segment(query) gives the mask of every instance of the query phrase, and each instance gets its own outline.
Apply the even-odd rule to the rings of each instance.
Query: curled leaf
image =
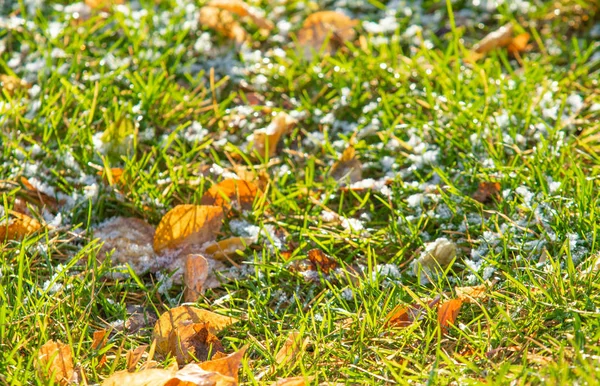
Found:
[[[42,378],[51,381],[56,384],[65,385],[70,384],[75,375],[73,361],[70,347],[60,341],[51,340],[47,342],[39,349],[36,361],[38,372]]]
[[[458,315],[461,306],[463,302],[462,300],[457,298],[445,302],[439,306],[438,311],[438,323],[441,329],[442,334],[446,334],[448,330],[448,325],[453,325]]]
[[[162,314],[154,326],[153,337],[156,341],[156,352],[165,353],[169,352],[169,337],[172,331],[180,326],[195,323],[199,323],[208,322],[208,330],[213,334],[238,321],[233,318],[217,314],[191,306],[179,306],[168,311]]]
[[[474,46],[472,50],[473,52],[482,56],[495,49],[508,46],[512,42],[513,27],[512,23],[509,23],[492,32],[487,35],[478,43]]]
[[[236,352],[226,356],[201,363],[199,365],[203,370],[217,372],[228,377],[233,378],[237,383],[238,379],[238,374],[240,365],[244,355],[248,348],[248,346],[246,345]]]
[[[513,55],[523,52],[529,49],[530,45],[528,43],[531,36],[527,33],[522,33],[513,38],[510,43],[507,47],[508,52]]]
[[[131,350],[129,350],[126,355],[127,369],[130,372],[134,371],[137,365],[145,352],[148,345],[143,345]]]
[[[347,179],[349,180],[351,184],[362,180],[362,163],[357,159],[355,148],[352,146],[348,146],[344,151],[339,161],[334,164],[330,172],[331,176],[338,181],[343,182]]]
[[[223,209],[217,206],[180,205],[174,208],[163,217],[156,230],[154,238],[154,249],[158,254],[165,249],[181,247],[196,244],[200,245],[215,238],[222,225],[223,217]]]
[[[417,302],[407,306],[401,305],[396,306],[387,316],[386,319],[385,327],[407,327],[416,321],[422,319],[426,311],[433,308],[440,300],[440,296],[438,296],[425,304]]]
[[[225,210],[233,207],[239,210],[251,210],[254,202],[257,195],[261,193],[259,188],[253,183],[248,181],[233,179],[226,179],[211,187],[202,197],[201,202],[203,205],[222,206]]]
[[[500,183],[496,182],[481,182],[478,187],[477,191],[472,195],[473,199],[482,203],[487,203],[495,199],[497,200],[501,198],[500,193],[501,187]]]
[[[277,153],[277,146],[281,137],[289,132],[292,127],[297,123],[297,120],[293,118],[285,112],[280,112],[266,128],[255,130],[253,134],[254,148],[261,158],[266,158],[267,156],[272,157]]]
[[[209,266],[207,260],[202,255],[196,254],[189,254],[186,258],[184,274],[184,282],[185,286],[184,299],[185,302],[195,302],[200,295],[203,287],[208,277],[209,271]]]
[[[330,54],[334,52],[347,41],[353,40],[356,34],[353,28],[358,24],[358,21],[352,19],[341,13],[334,11],[320,11],[312,14],[307,17],[297,35],[298,41],[304,48],[304,53],[307,58],[311,58],[314,52],[318,52],[323,46],[325,42],[329,39],[329,43],[324,52]]]
[[[208,4],[208,6],[228,11],[241,17],[249,17],[258,27],[269,31],[273,29],[273,23],[265,18],[260,14],[260,11],[253,7],[252,7],[240,0],[211,0]]]

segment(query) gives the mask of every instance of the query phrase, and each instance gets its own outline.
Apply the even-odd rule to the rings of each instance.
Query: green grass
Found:
[[[349,44],[335,55],[305,59],[297,52],[296,43],[278,28],[267,37],[248,22],[252,42],[241,48],[203,26],[194,26],[194,13],[172,1],[135,3],[145,11],[129,16],[117,10],[70,22],[54,0],[31,14],[25,3],[7,11],[28,21],[14,28],[0,27],[0,72],[23,78],[35,88],[0,94],[0,172],[3,214],[26,196],[17,183],[22,176],[36,182],[59,202],[57,210],[43,210],[29,197],[31,215],[54,225],[20,241],[8,241],[0,246],[0,384],[47,384],[35,371],[36,352],[49,338],[66,342],[89,384],[97,384],[115,371],[125,369],[125,351],[151,342],[152,322],[134,334],[121,327],[135,305],[150,317],[182,303],[182,285],[158,291],[168,274],[116,275],[124,270],[98,259],[101,244],[94,236],[95,226],[116,215],[142,218],[155,226],[169,209],[179,204],[198,204],[205,190],[222,179],[215,165],[228,171],[238,164],[267,174],[266,198],[249,213],[226,219],[222,237],[233,235],[240,216],[265,232],[240,258],[237,278],[203,294],[197,306],[243,319],[219,336],[229,353],[250,344],[239,379],[243,384],[268,384],[280,378],[306,375],[316,383],[369,384],[406,383],[452,384],[598,384],[600,323],[599,271],[588,270],[598,257],[598,213],[600,66],[597,12],[589,2],[564,1],[559,17],[550,18],[555,4],[540,2],[528,13],[503,6],[489,12],[464,2],[423,1],[409,18],[402,9],[397,15],[398,28],[384,45],[378,44],[379,35],[357,28],[362,43]],[[433,310],[408,328],[385,328],[386,315],[397,305],[451,294],[455,286],[478,285],[494,279],[488,298],[462,307],[455,327],[442,337]],[[510,21],[532,35],[533,48],[516,59],[499,49],[471,66],[462,61],[470,47],[489,32]],[[459,252],[453,268],[429,285],[411,274],[410,263],[419,257],[425,244],[443,236],[457,244]],[[266,126],[278,111],[294,112],[299,122],[283,140],[277,156],[263,161],[249,150],[246,138],[256,129]],[[364,165],[363,178],[392,180],[386,189],[346,190],[329,176],[330,168],[350,142]],[[293,268],[315,247],[363,273],[357,281],[349,271],[311,281]],[[314,6],[294,1],[276,7],[274,2],[253,3],[274,21],[288,20],[295,32]],[[279,366],[274,356],[292,331],[299,331],[309,344],[295,361]],[[352,2],[345,9],[362,21],[382,19],[385,4]],[[471,198],[480,182],[499,181],[502,199],[482,204]],[[363,231],[324,221],[323,208],[362,223]],[[111,185],[96,172],[112,167],[125,169],[124,183]],[[421,26],[431,48],[402,34],[413,24]],[[91,349],[94,330],[109,329],[108,344],[99,350]],[[192,141],[187,138],[199,123],[206,132]],[[195,45],[202,36],[213,46]],[[260,60],[253,61],[253,50],[260,50]],[[249,103],[258,94],[263,99],[256,105]],[[105,353],[108,365],[97,367]],[[281,254],[293,249],[291,261]],[[319,9],[335,9],[329,1]]]

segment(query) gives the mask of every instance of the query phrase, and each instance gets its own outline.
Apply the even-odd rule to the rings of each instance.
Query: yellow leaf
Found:
[[[285,112],[280,112],[266,128],[259,129],[254,131],[254,149],[262,158],[266,158],[267,156],[272,157],[277,153],[277,146],[281,137],[289,132],[292,127],[297,123],[297,120],[293,118]]]
[[[218,206],[179,205],[174,208],[163,217],[156,230],[154,237],[154,250],[158,253],[168,248],[173,248],[182,247],[194,244],[200,245],[215,238],[222,225],[223,217],[223,209]]]
[[[304,378],[306,377],[289,377],[291,378],[280,379],[270,385],[273,386],[302,386],[306,385],[307,380],[309,383],[312,379],[312,377]]]
[[[8,95],[13,96],[17,91],[31,88],[31,85],[25,81],[17,77],[3,74],[0,74],[0,91],[6,91]]]
[[[153,337],[156,341],[156,352],[165,353],[169,352],[169,337],[172,331],[182,325],[188,325],[192,323],[196,323],[209,322],[208,330],[213,334],[238,321],[231,317],[219,315],[209,311],[190,306],[179,306],[168,311],[162,314],[154,326]]]
[[[205,252],[211,255],[212,258],[219,260],[223,260],[231,256],[235,256],[237,251],[243,251],[248,245],[254,241],[254,240],[250,238],[236,237],[232,237],[214,243],[205,248]]]
[[[308,58],[312,57],[312,53],[321,49],[325,41],[329,38],[329,43],[325,50],[326,53],[333,53],[337,47],[341,46],[347,41],[354,39],[356,34],[353,28],[358,24],[358,21],[352,19],[341,13],[333,11],[322,11],[311,14],[307,17],[297,35],[299,43],[304,47],[305,55]]]
[[[224,357],[204,362],[199,364],[199,365],[203,370],[217,372],[225,376],[233,378],[237,383],[238,379],[238,373],[241,362],[246,351],[248,347],[247,345],[242,347],[239,351]]]
[[[50,340],[41,347],[38,352],[36,365],[37,363],[38,372],[42,378],[53,381],[56,384],[63,385],[67,385],[73,380],[74,374],[73,361],[70,347],[60,341]]]
[[[260,15],[258,10],[254,8],[249,6],[242,1],[238,0],[213,0],[208,3],[208,6],[214,7],[219,9],[228,11],[241,17],[247,17],[251,18],[256,25],[261,28],[269,31],[273,29],[273,23]]]
[[[203,196],[201,200],[202,205],[220,206],[226,209],[233,207],[239,210],[251,210],[256,196],[261,193],[258,187],[253,183],[248,181],[233,179],[226,179],[211,187]]]
[[[220,340],[214,334],[209,331],[210,322],[202,322],[183,325],[183,323],[170,331],[168,339],[168,350],[165,352],[161,351],[157,344],[157,353],[164,355],[170,354],[175,357],[179,365],[183,365],[195,360],[203,362],[209,359],[209,355],[213,355],[217,352],[225,352]]]
[[[180,370],[174,369],[147,369],[139,372],[131,373],[127,371],[116,372],[102,383],[102,386],[192,386],[196,385],[201,386],[211,385],[220,386],[236,386],[237,382],[234,378],[226,376],[217,372],[203,370],[198,364],[189,364]]]
[[[184,302],[195,302],[200,295],[204,284],[208,278],[209,270],[209,266],[207,260],[202,255],[194,254],[189,254],[186,258],[184,274],[184,282],[185,286],[184,297]]]
[[[487,289],[486,285],[480,285],[476,286],[460,287],[455,287],[456,297],[461,300],[465,303],[475,303],[479,299],[483,299],[487,298]]]
[[[38,221],[24,214],[13,211],[9,211],[13,218],[0,224],[0,242],[7,240],[20,240],[29,235],[34,233],[42,227]]]
[[[277,353],[275,357],[276,362],[279,366],[289,363],[294,362],[300,353],[305,347],[308,341],[307,338],[303,340],[301,334],[296,331],[292,331],[281,348]]]
[[[243,43],[246,39],[246,31],[241,26],[233,17],[229,11],[210,6],[205,6],[200,9],[200,16],[199,21],[200,25],[214,30],[230,39],[234,40],[239,44]]]

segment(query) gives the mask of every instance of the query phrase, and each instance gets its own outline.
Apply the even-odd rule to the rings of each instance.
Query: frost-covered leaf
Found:
[[[227,210],[232,207],[243,210],[251,210],[254,202],[257,195],[261,194],[260,188],[252,182],[234,179],[226,179],[212,186],[202,197],[201,202],[204,205],[220,206]]]
[[[184,302],[195,302],[201,294],[204,284],[209,276],[209,266],[207,260],[202,255],[196,254],[189,254],[186,258],[184,274],[184,282],[185,286],[184,297]]]
[[[237,252],[245,250],[247,246],[255,241],[253,238],[235,237],[231,237],[226,239],[216,242],[206,247],[205,252],[213,258],[219,260],[224,260],[231,257],[236,255]]]
[[[211,0],[208,4],[208,6],[228,11],[241,17],[248,17],[253,20],[256,25],[261,28],[269,31],[273,29],[273,23],[265,18],[261,15],[259,10],[250,6],[244,2],[240,0]]]
[[[362,164],[357,157],[355,149],[353,146],[348,146],[344,151],[339,161],[335,162],[329,174],[336,180],[342,182],[349,180],[351,184],[362,180]]]
[[[42,228],[41,224],[36,220],[24,214],[14,211],[10,211],[11,218],[0,223],[0,242],[7,240],[20,240],[27,236],[32,234]]]
[[[319,52],[323,46],[324,42],[328,40],[328,44],[325,48],[325,52],[330,54],[334,52],[347,41],[353,40],[356,35],[354,28],[359,22],[354,20],[343,14],[335,11],[320,11],[312,14],[307,17],[303,23],[302,27],[298,32],[297,36],[299,44],[304,48],[305,57],[311,58],[314,52]]]
[[[439,306],[438,311],[438,323],[441,329],[442,334],[446,334],[448,330],[448,325],[453,325],[458,315],[461,306],[463,302],[462,300],[457,298],[445,302]]]
[[[181,306],[172,309],[162,314],[154,326],[153,337],[156,341],[156,352],[165,353],[169,352],[169,337],[174,329],[183,326],[195,323],[209,322],[208,330],[213,334],[238,321],[231,317],[219,315],[209,311],[200,309],[192,306]]]
[[[214,30],[226,37],[233,40],[239,44],[243,43],[246,39],[247,34],[245,30],[235,19],[232,14],[232,13],[226,10],[211,6],[205,6],[200,9],[199,21],[200,25]]]
[[[69,346],[59,341],[50,340],[43,345],[39,350],[37,355],[36,362],[38,372],[42,378],[51,381],[55,384],[64,385],[70,384],[74,379],[75,374],[71,350]]]
[[[219,206],[178,205],[174,208],[163,217],[156,230],[154,238],[154,249],[158,254],[165,249],[183,247],[194,244],[199,245],[214,239],[222,226],[223,216],[223,209]]]
[[[254,150],[263,158],[276,156],[277,151],[277,146],[282,136],[288,133],[297,122],[297,120],[284,112],[280,112],[266,128],[255,130],[253,134]]]

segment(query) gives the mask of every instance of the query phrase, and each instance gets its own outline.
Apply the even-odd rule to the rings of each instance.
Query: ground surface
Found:
[[[219,336],[227,353],[250,344],[239,377],[244,384],[262,384],[290,376],[313,377],[311,382],[475,384],[490,383],[597,384],[600,373],[600,304],[598,271],[594,269],[598,248],[600,73],[600,25],[592,2],[418,1],[339,1],[314,3],[290,1],[252,2],[276,27],[267,34],[246,18],[241,22],[249,35],[239,44],[198,22],[200,4],[187,1],[138,2],[106,8],[106,12],[51,2],[0,3],[0,72],[28,82],[0,94],[0,171],[3,220],[19,209],[45,226],[21,240],[6,240],[0,252],[0,384],[44,384],[34,367],[38,348],[52,338],[70,345],[76,365],[91,385],[125,367],[125,351],[151,342],[152,316],[183,303],[182,287],[167,269],[130,271],[101,258],[97,228],[115,216],[135,217],[156,225],[168,210],[179,204],[198,204],[209,187],[244,168],[265,190],[252,209],[227,217],[218,237],[245,236],[254,240],[236,259],[236,266],[221,266],[222,284],[204,293],[197,306],[242,319]],[[433,308],[408,327],[389,328],[385,318],[394,307],[429,299],[454,297],[455,286],[487,285],[487,297],[463,304],[454,324],[442,335]],[[337,10],[357,20],[356,35],[329,56],[311,52],[294,37],[307,16],[318,10]],[[512,21],[516,34],[529,32],[531,48],[512,56],[506,49],[493,50],[475,63],[467,63],[468,50],[487,34]],[[252,151],[253,131],[266,127],[281,110],[297,121],[268,159]],[[415,275],[411,264],[445,239],[457,246],[456,262],[441,275]],[[321,248],[343,267],[329,275],[297,268],[310,249]],[[353,145],[363,173],[353,185],[331,168],[348,146]],[[292,331],[298,331],[308,343],[295,359],[279,365],[274,356]],[[108,330],[109,342],[101,349],[91,349],[94,330]],[[151,246],[135,245],[132,255],[153,258]],[[134,311],[144,316],[138,332],[128,323]],[[120,181],[107,177],[109,168],[123,169]],[[108,364],[97,366],[105,353]]]

